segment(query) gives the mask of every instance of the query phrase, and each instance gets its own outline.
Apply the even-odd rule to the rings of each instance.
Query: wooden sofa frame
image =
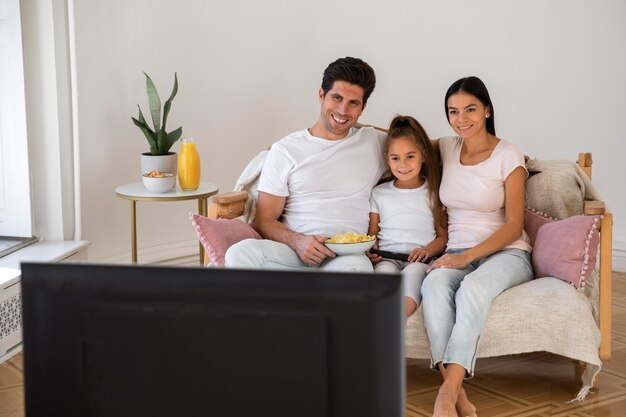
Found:
[[[607,209],[603,201],[586,201],[584,207],[584,213],[591,215],[603,215],[600,225],[599,284],[598,316],[601,339],[599,350],[599,356],[602,361],[608,361],[611,357],[611,311],[612,289],[612,232],[613,222],[612,213]],[[244,191],[233,191],[214,196],[209,206],[208,217],[215,219],[219,218],[232,219],[243,215],[248,194]],[[592,175],[592,153],[579,153],[578,164],[590,179]],[[206,253],[205,255],[205,266],[209,263]]]

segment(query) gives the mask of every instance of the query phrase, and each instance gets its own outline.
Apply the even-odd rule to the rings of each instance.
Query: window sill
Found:
[[[0,267],[8,268],[21,269],[21,262],[29,261],[38,262],[79,261],[83,261],[87,259],[87,249],[90,244],[90,241],[43,241],[31,244],[10,254],[0,258]]]

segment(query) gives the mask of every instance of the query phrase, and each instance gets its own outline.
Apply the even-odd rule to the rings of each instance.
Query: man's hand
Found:
[[[290,246],[294,249],[302,261],[308,265],[319,265],[328,258],[333,258],[337,255],[323,244],[329,237],[317,235],[304,235],[298,234],[292,237],[292,241]]]

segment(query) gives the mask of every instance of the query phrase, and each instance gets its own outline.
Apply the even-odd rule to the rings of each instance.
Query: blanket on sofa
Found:
[[[248,194],[248,198],[246,201],[244,215],[238,218],[246,223],[250,223],[254,220],[257,192],[257,188],[261,171],[269,150],[265,150],[261,152],[251,160],[240,175],[234,187],[234,191],[246,191]]]
[[[526,162],[526,167],[530,175],[526,182],[526,188],[532,190],[526,194],[526,207],[538,209],[550,217],[562,219],[583,213],[584,201],[600,199],[591,181],[577,163],[566,160],[556,160],[544,161],[533,159]]]

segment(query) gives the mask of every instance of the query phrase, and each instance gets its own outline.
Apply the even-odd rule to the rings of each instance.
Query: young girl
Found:
[[[376,272],[402,272],[404,280],[404,291],[406,302],[405,312],[407,318],[415,311],[421,300],[420,287],[429,267],[428,263],[432,257],[442,253],[447,243],[447,220],[438,193],[441,176],[441,169],[438,156],[422,126],[411,116],[396,116],[391,122],[385,145],[385,158],[394,177],[393,181],[383,183],[373,189],[371,198],[370,221],[368,234],[378,236],[373,249],[409,255],[406,260],[388,259],[376,254],[368,254],[373,263]]]

